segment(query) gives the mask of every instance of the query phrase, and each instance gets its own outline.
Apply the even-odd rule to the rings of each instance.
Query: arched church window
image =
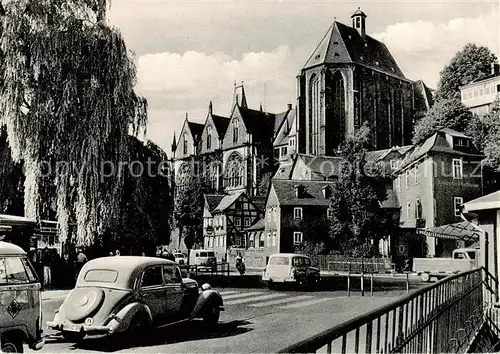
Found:
[[[227,163],[225,177],[225,183],[227,187],[234,187],[243,186],[243,181],[244,172],[243,159],[239,153],[234,152],[230,156]]]
[[[183,153],[184,155],[187,154],[188,150],[188,134],[186,133],[184,133],[183,140]]]
[[[319,80],[317,76],[313,75],[310,80],[309,93],[310,101],[310,105],[309,109],[311,118],[310,120],[311,142],[310,140],[311,150],[311,154],[319,154],[319,142],[320,120],[320,95]]]
[[[237,143],[238,142],[239,130],[239,123],[238,119],[234,119],[232,124],[233,128],[233,143]]]
[[[215,191],[218,189],[219,166],[219,162],[214,161],[207,165],[206,176],[207,183],[210,188]]]

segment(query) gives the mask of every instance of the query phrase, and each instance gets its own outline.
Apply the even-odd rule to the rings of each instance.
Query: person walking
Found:
[[[115,252],[115,256],[121,256],[120,250],[116,250]]]
[[[52,282],[51,275],[51,255],[47,246],[46,246],[42,252],[42,260],[44,279],[44,284],[45,288],[50,286]]]
[[[88,260],[87,256],[84,254],[81,248],[80,247],[77,251],[78,253],[76,259],[75,280],[77,278],[83,266]]]

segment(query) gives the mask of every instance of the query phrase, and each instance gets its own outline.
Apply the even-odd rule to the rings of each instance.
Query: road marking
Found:
[[[232,295],[227,296],[223,296],[223,299],[226,300],[237,298],[245,297],[249,296],[258,295],[262,294],[264,292],[249,292],[247,293],[243,293]]]
[[[220,295],[227,295],[239,293],[239,291],[218,291]]]
[[[335,298],[322,298],[318,299],[306,301],[303,301],[301,302],[283,306],[278,307],[278,308],[283,309],[289,309],[298,308],[302,307],[316,304],[330,300],[332,300]]]
[[[303,295],[302,296],[298,296],[290,298],[274,300],[265,302],[260,302],[262,303],[248,305],[248,306],[253,307],[262,307],[279,304],[296,301],[308,299],[312,298],[314,296]]]
[[[263,300],[267,300],[273,298],[285,296],[288,294],[272,294],[270,295],[266,295],[254,297],[243,299],[236,300],[225,302],[224,301],[224,305],[233,305],[240,304],[257,301]]]

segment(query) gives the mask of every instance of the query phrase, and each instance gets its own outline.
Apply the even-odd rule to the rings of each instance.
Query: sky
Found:
[[[109,23],[120,30],[137,65],[137,92],[149,101],[147,138],[155,142],[169,154],[174,131],[178,136],[187,113],[190,121],[205,123],[209,102],[212,101],[214,114],[229,117],[232,100],[234,82],[244,83],[249,108],[258,109],[261,103],[266,111],[274,113],[285,111],[288,103],[296,103],[296,77],[307,60],[334,20],[350,26],[352,13],[359,7],[367,14],[366,25],[368,34],[386,44],[407,78],[414,80],[422,79],[430,88],[436,88],[440,71],[465,44],[471,42],[488,47],[500,58],[500,1],[413,1],[409,2],[389,1],[214,1],[112,0],[109,12]]]

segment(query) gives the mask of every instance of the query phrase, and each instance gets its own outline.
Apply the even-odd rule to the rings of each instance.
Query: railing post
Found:
[[[347,282],[347,296],[350,297],[350,260],[348,263],[348,267]]]
[[[364,296],[364,266],[363,257],[361,260],[361,296]]]
[[[370,278],[370,295],[373,296],[373,275],[374,277],[373,271],[373,267],[372,270]]]
[[[406,272],[406,293],[409,293],[409,274],[410,273]]]

